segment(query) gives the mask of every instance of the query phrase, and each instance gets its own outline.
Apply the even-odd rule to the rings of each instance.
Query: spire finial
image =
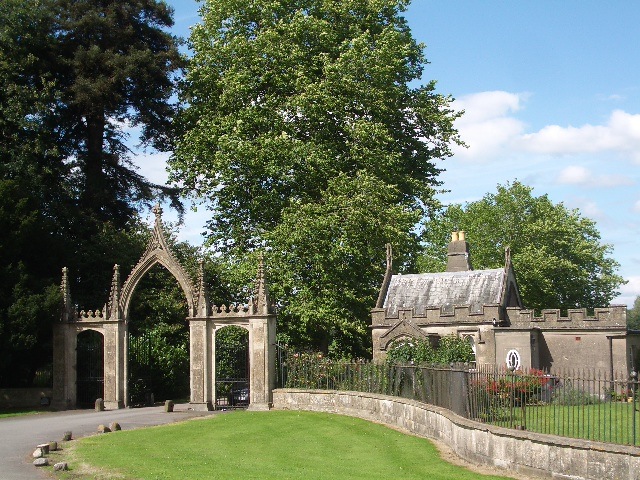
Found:
[[[163,210],[159,202],[153,207],[152,211],[154,214],[156,218],[156,221],[160,221],[162,216]]]
[[[108,319],[115,320],[120,318],[120,294],[121,290],[120,273],[119,265],[115,263],[114,267],[114,271],[112,279],[111,289],[109,299],[108,306],[106,314]]]
[[[205,281],[204,260],[200,258],[199,263],[199,281],[198,290],[197,309],[197,313],[199,317],[203,318],[209,316],[209,302],[208,295],[206,289]]]
[[[62,271],[61,287],[62,301],[62,321],[70,321],[72,317],[73,313],[73,309],[71,297],[70,293],[70,289],[68,275],[68,268],[63,266]]]
[[[270,301],[268,290],[265,279],[264,270],[264,260],[263,253],[260,251],[256,280],[255,292],[253,302],[253,311],[260,315],[264,315],[272,313],[273,307]]]

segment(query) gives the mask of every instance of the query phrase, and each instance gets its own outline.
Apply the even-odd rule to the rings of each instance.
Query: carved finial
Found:
[[[201,259],[199,262],[199,283],[198,288],[197,311],[197,316],[203,318],[209,315],[210,308],[208,296],[206,289],[205,281],[204,264],[204,260]]]
[[[162,215],[163,211],[159,202],[153,207],[152,211],[154,214],[156,218],[156,222],[161,220]]]
[[[119,265],[115,264],[113,269],[114,271],[112,279],[111,287],[108,304],[108,308],[105,313],[107,315],[107,319],[111,320],[115,320],[120,319],[120,297],[121,289],[120,272]]]
[[[263,254],[260,252],[256,280],[255,292],[252,304],[253,308],[253,313],[261,315],[272,313],[272,305],[270,301],[268,290],[265,279],[264,270],[264,261]]]
[[[508,266],[511,262],[511,251],[509,246],[508,245],[505,249],[505,268],[509,267]]]
[[[61,290],[62,296],[62,310],[61,321],[70,321],[73,317],[73,307],[70,293],[70,289],[68,275],[68,268],[64,267],[62,270]]]

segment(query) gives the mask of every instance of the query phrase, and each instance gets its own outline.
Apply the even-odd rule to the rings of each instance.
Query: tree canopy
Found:
[[[619,265],[611,256],[611,245],[601,243],[600,234],[594,221],[581,215],[577,209],[569,210],[562,203],[554,204],[547,195],[534,196],[532,188],[518,181],[505,185],[498,185],[496,193],[488,193],[480,200],[461,205],[455,204],[446,207],[425,224],[425,250],[418,263],[421,271],[444,271],[446,264],[446,250],[450,232],[464,230],[470,244],[472,268],[498,268],[504,265],[504,249],[510,246],[512,259],[524,304],[529,308],[590,308],[608,305],[617,294],[617,289],[625,280],[615,273]]]
[[[627,310],[627,325],[629,329],[640,330],[640,296],[637,296],[635,300],[632,308]]]
[[[113,263],[126,264],[137,252],[139,227],[136,206],[160,194],[174,195],[177,191],[154,185],[138,174],[130,161],[126,141],[130,127],[140,128],[142,143],[163,150],[170,148],[170,124],[176,108],[171,98],[182,59],[178,52],[178,40],[166,31],[172,24],[172,11],[164,2],[152,0],[117,1],[61,0],[3,0],[0,4],[0,206],[0,328],[0,383],[21,379],[29,381],[37,365],[50,360],[51,324],[59,317],[58,288],[62,266],[68,266],[75,281],[83,271],[82,281],[71,286],[76,300],[95,309],[105,300]]]
[[[386,241],[397,246],[401,263],[410,261],[417,248],[412,223],[432,208],[439,170],[434,161],[450,156],[450,144],[459,140],[452,121],[459,115],[450,109],[450,98],[435,92],[435,81],[414,88],[412,82],[421,78],[426,61],[422,46],[416,43],[402,14],[409,2],[405,0],[228,0],[204,2],[202,23],[194,28],[190,40],[194,53],[188,68],[181,96],[188,106],[179,118],[180,135],[171,164],[173,176],[192,195],[211,200],[210,242],[220,251],[239,257],[260,248],[272,253],[276,265],[270,277],[282,303],[280,330],[292,340],[311,339],[320,328],[331,333],[320,343],[333,352],[361,350],[366,341],[366,316],[375,299],[374,286],[381,282]],[[371,196],[363,198],[360,186]],[[344,346],[339,338],[350,338]]]

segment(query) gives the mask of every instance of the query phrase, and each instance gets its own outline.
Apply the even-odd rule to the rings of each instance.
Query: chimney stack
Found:
[[[451,241],[448,246],[448,251],[447,272],[455,272],[472,270],[469,251],[469,245],[465,238],[465,231],[458,231],[456,232],[452,232],[451,237]]]

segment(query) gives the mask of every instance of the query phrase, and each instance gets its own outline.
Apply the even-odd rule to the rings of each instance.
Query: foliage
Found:
[[[601,403],[601,401],[598,396],[582,389],[573,387],[570,382],[565,382],[565,384],[557,387],[553,393],[551,401],[553,404],[570,406],[579,405],[589,405]],[[624,396],[624,400],[626,401],[626,396]]]
[[[59,319],[59,286],[61,267],[70,267],[72,293],[80,308],[101,309],[109,292],[112,265],[118,262],[126,272],[144,249],[143,234],[134,207],[157,193],[173,193],[147,182],[129,162],[125,141],[129,127],[141,128],[143,144],[165,150],[170,147],[170,122],[175,108],[171,103],[173,75],[181,64],[176,40],[164,29],[172,24],[170,8],[163,2],[149,0],[92,2],[85,0],[7,0],[0,3],[0,226],[5,234],[0,237],[0,384],[30,382],[39,362],[51,363],[51,325]]]
[[[272,270],[271,282],[280,302],[283,340],[305,347],[313,345],[337,357],[343,354],[362,355],[368,348],[367,318],[384,270],[385,242],[397,249],[400,268],[412,262],[417,246],[414,235],[416,220],[434,206],[433,189],[438,186],[436,160],[449,157],[449,143],[459,141],[452,123],[458,115],[449,108],[450,98],[435,93],[435,82],[415,88],[409,83],[421,78],[426,60],[401,14],[408,4],[407,0],[350,1],[320,0],[207,1],[203,6],[203,22],[193,29],[190,41],[194,51],[181,94],[188,106],[179,118],[181,132],[171,164],[173,176],[190,194],[211,200],[210,242],[218,251],[230,253],[232,264],[240,263],[248,254],[262,248],[277,267]]]
[[[453,204],[442,210],[425,224],[425,251],[418,264],[421,271],[443,271],[446,264],[447,243],[450,232],[464,230],[471,245],[471,261],[474,269],[499,268],[504,266],[504,249],[510,246],[513,265],[516,272],[521,295],[525,306],[539,310],[545,308],[591,308],[607,305],[617,294],[617,289],[624,281],[616,272],[619,265],[611,256],[611,246],[600,242],[600,234],[594,221],[582,216],[577,209],[569,210],[562,203],[554,204],[547,195],[537,197],[532,194],[532,188],[516,181],[506,185],[498,185],[496,193],[489,193],[480,200],[463,205]]]
[[[216,331],[216,377],[218,380],[225,379],[243,379],[248,378],[248,331],[242,327],[234,326],[227,326]]]
[[[429,339],[414,338],[410,339],[404,339],[393,342],[387,354],[387,362],[394,364],[414,364],[418,365],[431,364],[448,365],[452,363],[463,363],[475,361],[475,356],[471,346],[465,339],[452,335],[447,335],[439,339],[439,342],[436,348],[432,346]]]
[[[189,389],[189,362],[188,331],[180,325],[172,325],[164,323],[158,323],[151,328],[134,336],[130,340],[130,359],[129,370],[130,374],[129,391],[133,404],[146,403],[146,393],[153,393],[155,400],[162,401],[168,399],[176,399],[188,397]]]
[[[640,330],[640,296],[637,296],[635,300],[632,308],[627,310],[627,328],[634,330]]]

